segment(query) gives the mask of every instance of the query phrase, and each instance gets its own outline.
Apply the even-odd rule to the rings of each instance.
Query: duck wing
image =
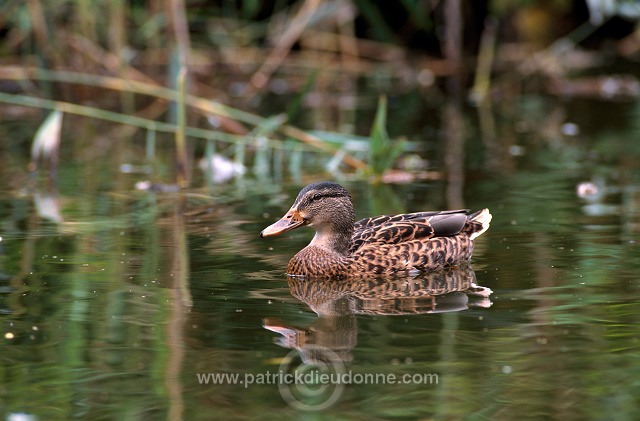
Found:
[[[354,231],[350,247],[351,254],[364,246],[375,244],[397,244],[414,240],[428,239],[435,237],[457,235],[463,228],[467,220],[468,210],[457,210],[453,211],[436,211],[382,216],[362,219],[354,224]]]

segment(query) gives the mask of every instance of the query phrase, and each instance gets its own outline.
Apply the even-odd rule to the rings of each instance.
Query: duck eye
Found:
[[[320,199],[339,198],[344,197],[344,195],[339,193],[316,193],[309,197],[308,201],[309,203],[320,200]]]

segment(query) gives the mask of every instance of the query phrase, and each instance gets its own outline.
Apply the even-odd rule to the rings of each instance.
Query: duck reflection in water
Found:
[[[275,318],[267,318],[262,322],[265,328],[281,335],[277,343],[286,348],[298,350],[305,363],[318,358],[318,350],[327,349],[332,351],[344,362],[350,362],[352,358],[351,351],[357,344],[357,322],[356,315],[414,315],[463,311],[471,306],[488,308],[492,304],[489,297],[492,292],[489,288],[477,286],[475,273],[469,264],[458,267],[453,267],[409,277],[359,279],[355,280],[305,279],[290,276],[288,280],[291,294],[308,305],[320,317],[310,326],[305,328],[287,325]]]

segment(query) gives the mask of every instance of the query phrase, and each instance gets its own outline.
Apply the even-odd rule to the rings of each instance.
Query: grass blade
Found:
[[[381,176],[387,170],[391,168],[398,157],[403,151],[405,142],[401,141],[394,141],[390,139],[386,129],[387,103],[386,97],[381,96],[379,100],[375,118],[370,135],[370,169],[374,176]]]

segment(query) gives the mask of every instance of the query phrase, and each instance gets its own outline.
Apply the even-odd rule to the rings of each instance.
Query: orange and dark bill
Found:
[[[297,209],[291,208],[286,214],[286,215],[276,222],[263,230],[260,235],[262,237],[266,237],[278,235],[282,233],[296,228],[305,224],[306,222],[299,213]]]

